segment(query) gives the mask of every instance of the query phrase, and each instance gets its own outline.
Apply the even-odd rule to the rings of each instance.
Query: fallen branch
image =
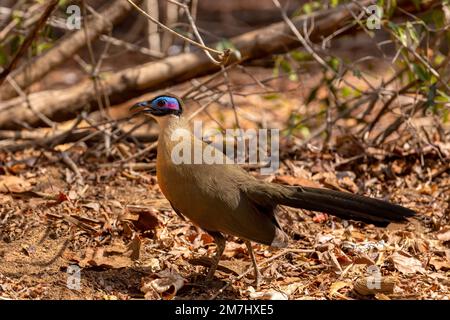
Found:
[[[40,79],[53,69],[65,62],[89,42],[94,40],[123,18],[124,18],[132,6],[125,1],[117,0],[111,4],[104,8],[100,13],[101,19],[96,16],[93,16],[85,22],[89,31],[87,37],[82,29],[75,32],[67,36],[57,43],[55,46],[34,59],[29,63],[25,64],[10,74],[16,84],[22,89],[24,89]],[[17,92],[9,82],[4,82],[0,91],[0,100],[5,100],[17,96]]]
[[[110,96],[111,100],[116,103],[126,101],[131,97],[146,90],[154,90],[170,83],[180,82],[218,70],[219,66],[215,65],[202,51],[186,53],[112,73],[104,73],[100,80],[105,94]],[[27,101],[19,97],[0,104],[0,127],[7,128],[18,126],[10,119],[35,124],[41,122],[38,112],[45,115],[51,119],[67,117],[76,113],[88,103],[95,103],[96,95],[93,80],[86,80],[67,89],[44,91],[30,94]],[[240,61],[258,58],[279,52],[284,52],[288,49],[299,45],[298,39],[292,35],[291,29],[283,22],[279,22],[260,29],[249,32],[231,39],[231,41],[240,54]],[[360,6],[366,6],[374,2],[368,0],[342,6],[307,16],[302,16],[291,19],[294,26],[302,29],[305,24],[309,26],[314,25],[309,36],[310,41],[317,41],[345,25],[354,18],[352,13],[361,11]],[[238,61],[235,55],[231,55],[228,64]],[[409,1],[402,1],[399,5],[405,4],[409,8]]]
[[[37,35],[39,30],[44,26],[47,20],[57,5],[59,0],[52,0],[45,9],[33,28],[29,33],[9,64],[0,74],[0,86],[6,78],[15,67],[20,59],[25,53],[28,49]]]
[[[12,131],[0,130],[0,150],[5,151],[14,152],[33,147],[37,147],[39,146],[48,148],[50,146],[54,147],[61,144],[80,141],[100,141],[102,138],[102,126],[100,129],[90,128],[80,128],[68,131],[67,130],[43,131]],[[153,142],[157,140],[157,134],[152,133],[142,134],[137,133],[125,135],[125,133],[119,138],[122,139],[127,136],[141,142]],[[16,140],[23,140],[19,142]]]

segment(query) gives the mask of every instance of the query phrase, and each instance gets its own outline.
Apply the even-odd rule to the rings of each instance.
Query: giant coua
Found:
[[[174,163],[171,154],[178,141],[174,141],[172,137],[176,129],[182,129],[192,142],[204,148],[208,145],[192,134],[188,118],[183,115],[183,104],[180,98],[168,95],[161,95],[149,101],[140,102],[130,109],[137,109],[155,118],[160,126],[157,151],[157,177],[161,191],[169,201],[177,214],[187,218],[210,234],[214,238],[217,248],[215,258],[207,277],[208,281],[212,279],[225,247],[224,234],[232,235],[245,240],[255,271],[255,280],[258,285],[260,277],[251,245],[251,241],[279,248],[287,245],[288,237],[283,231],[275,215],[275,209],[280,205],[323,212],[346,219],[357,220],[382,226],[392,221],[401,221],[416,213],[412,210],[384,201],[354,194],[319,188],[286,186],[257,180],[238,165],[230,164],[204,164]]]

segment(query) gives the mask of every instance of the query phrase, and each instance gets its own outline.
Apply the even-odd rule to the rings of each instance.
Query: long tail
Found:
[[[359,195],[326,189],[306,187],[289,187],[290,192],[279,198],[277,202],[282,205],[327,213],[345,219],[357,220],[381,226],[386,226],[389,222],[396,221],[404,221],[406,217],[410,217],[415,215],[415,211],[404,207],[381,200]]]

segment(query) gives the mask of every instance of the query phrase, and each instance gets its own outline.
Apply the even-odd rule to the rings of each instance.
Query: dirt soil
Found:
[[[29,149],[12,154],[0,153],[1,170],[0,181],[0,299],[207,299],[211,298],[228,299],[450,299],[450,201],[449,143],[436,142],[436,148],[418,149],[407,143],[386,150],[365,148],[352,138],[343,121],[334,132],[332,149],[323,151],[313,144],[300,145],[296,139],[281,140],[281,168],[274,175],[260,177],[258,169],[250,168],[252,174],[269,181],[294,185],[307,184],[368,195],[392,201],[418,211],[418,216],[403,224],[392,224],[384,229],[309,211],[281,208],[278,218],[291,239],[288,249],[276,250],[254,243],[256,258],[261,267],[264,280],[260,288],[254,288],[250,260],[243,242],[231,236],[213,284],[205,284],[205,268],[211,261],[202,257],[216,252],[212,237],[175,214],[159,189],[153,166],[156,155],[151,151],[142,162],[149,164],[143,170],[114,165],[121,153],[133,154],[138,151],[135,145],[123,144],[112,146],[108,154],[99,151],[98,146],[84,144],[59,146],[56,152]],[[266,121],[275,127],[285,125],[290,113],[295,110],[306,115],[311,111],[302,103],[305,93],[294,92],[276,97],[248,96],[236,97],[241,126],[249,126],[264,115]],[[222,119],[225,126],[233,123],[233,109],[212,105],[210,115]],[[64,149],[76,165],[76,171],[59,156]],[[70,274],[79,267],[80,273]]]

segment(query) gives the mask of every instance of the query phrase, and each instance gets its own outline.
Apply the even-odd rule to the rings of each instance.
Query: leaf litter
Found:
[[[392,224],[385,229],[340,219],[325,214],[287,208],[279,209],[279,221],[291,239],[288,248],[277,250],[254,243],[254,249],[264,280],[259,290],[252,289],[252,266],[243,241],[229,236],[226,249],[213,282],[207,286],[202,284],[211,261],[203,255],[215,253],[213,238],[174,213],[160,191],[153,171],[133,171],[129,168],[108,166],[108,160],[92,154],[85,144],[64,151],[70,156],[73,151],[83,161],[77,162],[84,185],[77,183],[77,177],[50,153],[37,165],[0,168],[0,297],[15,299],[207,299],[213,298],[230,299],[450,299],[450,188],[450,174],[434,148],[418,150],[399,139],[394,147],[364,148],[360,141],[348,140],[348,133],[336,134],[336,151],[320,151],[310,144],[300,147],[291,142],[282,146],[282,163],[277,173],[264,179],[289,185],[306,185],[326,187],[345,192],[363,192],[367,195],[384,198],[416,210],[420,215],[402,225]],[[67,289],[67,268],[74,265],[81,269],[81,290]],[[40,156],[40,151],[26,150],[14,154],[14,158],[35,162]],[[450,162],[450,144],[437,140],[442,157]],[[294,105],[298,98],[286,96],[286,106]],[[4,154],[5,163],[12,162],[12,155]],[[224,119],[234,118],[230,111]],[[137,153],[131,145],[129,154]],[[149,156],[150,164],[154,163],[154,156]],[[257,170],[250,170],[257,177]]]

